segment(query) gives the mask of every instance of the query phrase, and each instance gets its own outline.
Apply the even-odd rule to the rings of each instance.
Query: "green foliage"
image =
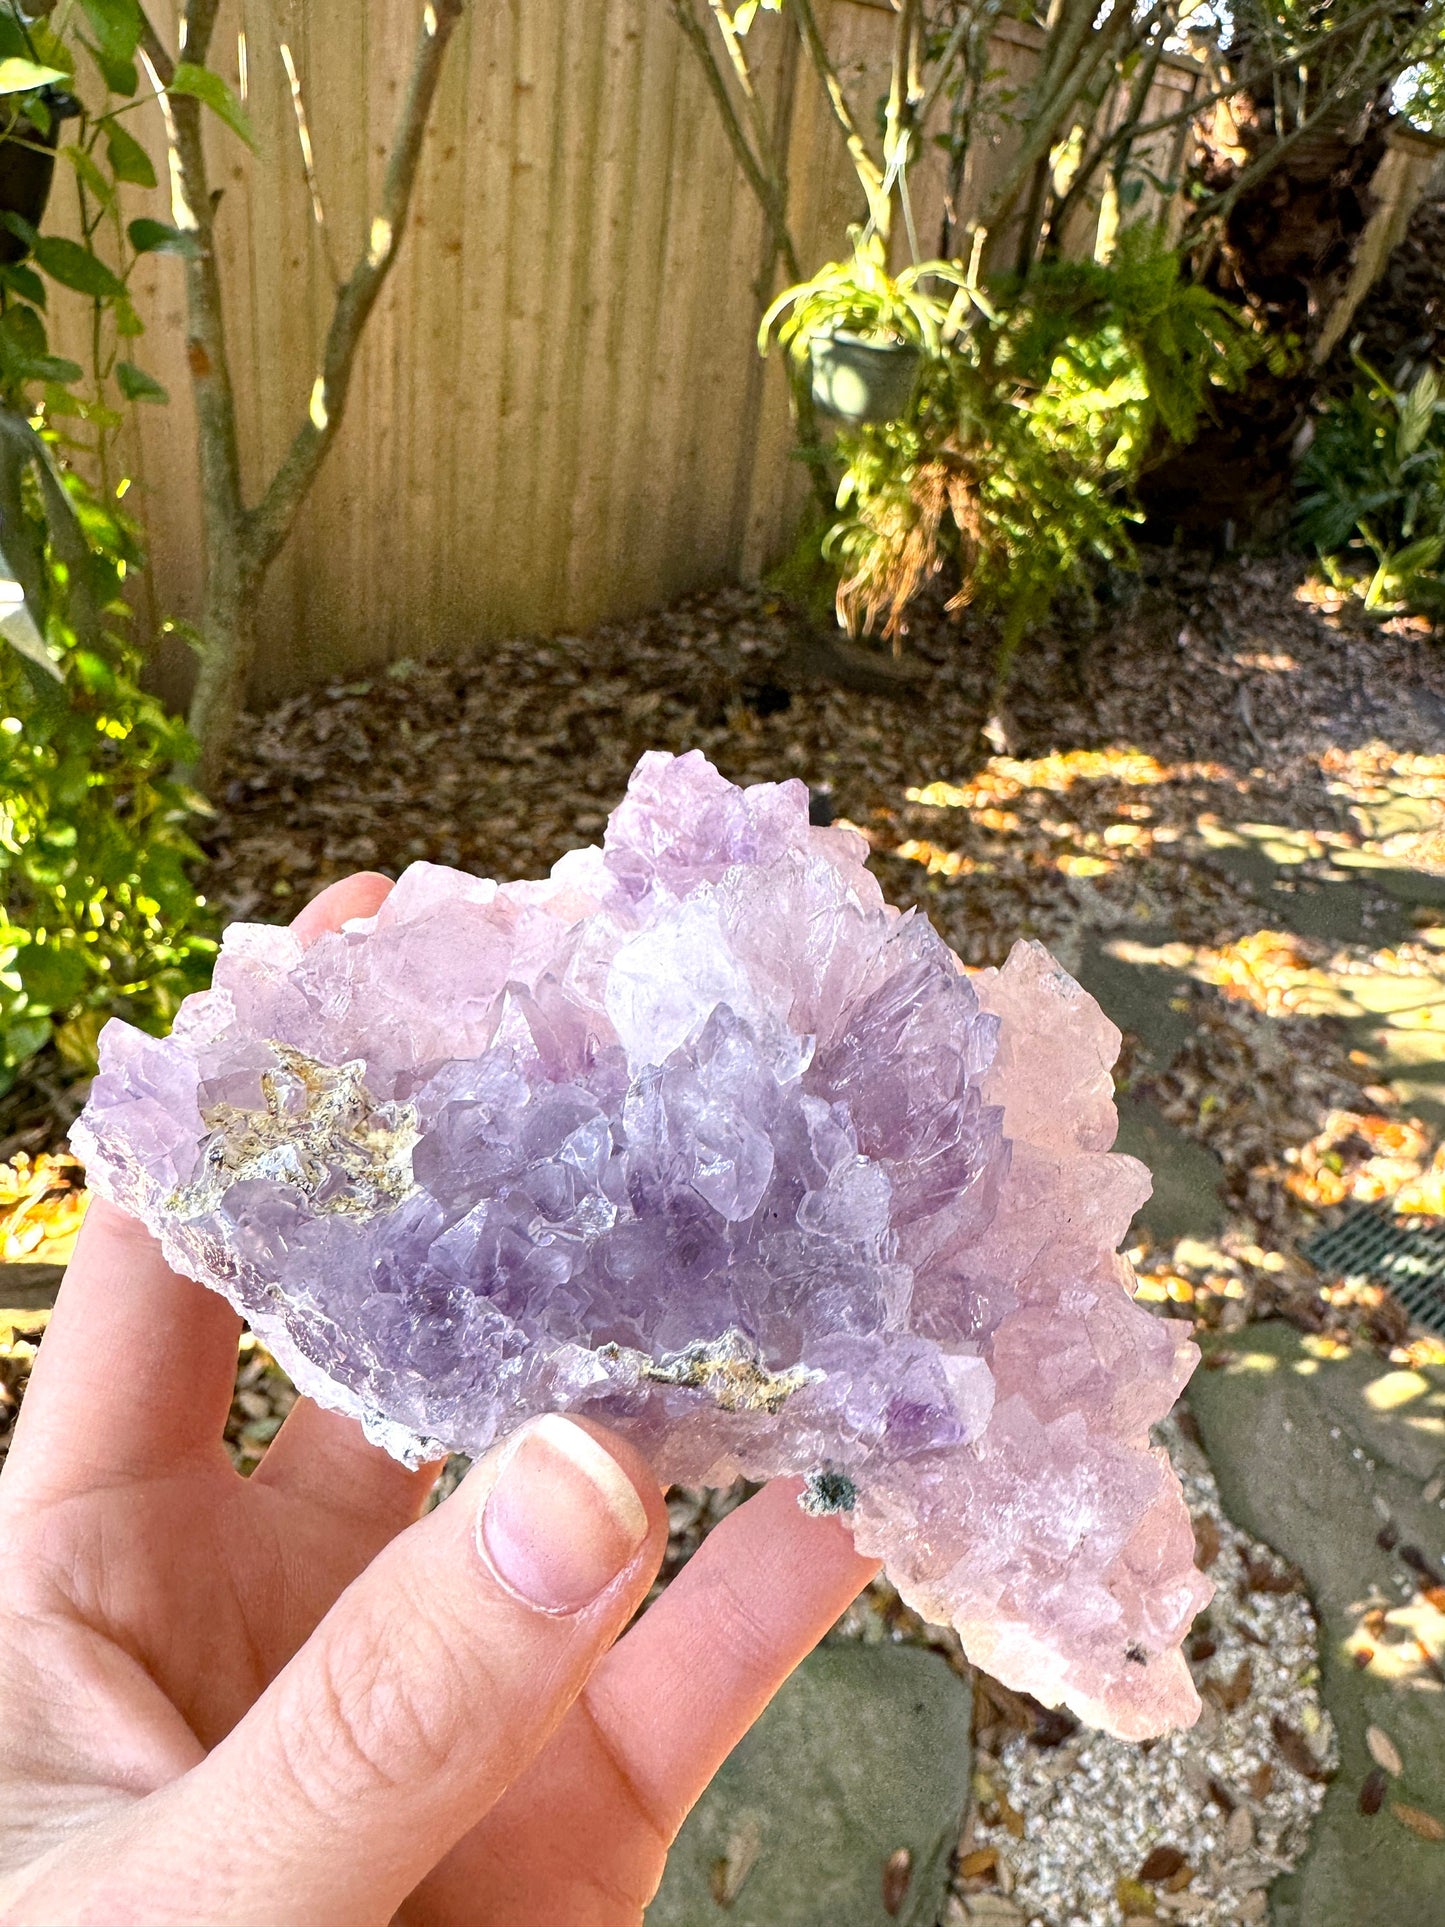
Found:
[[[125,580],[140,559],[133,525],[73,474],[61,474],[38,436],[18,459],[13,425],[4,448],[6,507],[18,502],[43,588],[30,590],[26,605],[43,604],[42,647],[23,651],[0,642],[0,1091],[52,1037],[73,1069],[91,1069],[95,1038],[103,1018],[117,1011],[151,1029],[165,1026],[183,995],[205,982],[214,952],[210,913],[192,878],[199,853],[186,828],[199,802],[168,774],[191,747],[179,722],[139,686],[139,655],[123,636]],[[2,625],[13,642],[14,615]]]
[[[137,0],[83,0],[35,20],[0,0],[0,144],[15,205],[0,206],[7,256],[0,264],[0,786],[0,1092],[52,1039],[72,1068],[90,1069],[98,1027],[114,1011],[152,1028],[167,1024],[182,996],[205,980],[214,951],[210,914],[193,881],[199,853],[186,829],[201,802],[169,774],[195,751],[180,722],[140,686],[140,656],[130,638],[124,585],[141,564],[137,531],[117,507],[128,484],[114,475],[111,443],[128,404],[166,402],[166,389],[138,363],[132,343],[143,331],[128,288],[140,254],[194,252],[190,233],[148,216],[124,219],[120,189],[155,190],[159,170],[125,121],[138,96],[137,54],[144,23]],[[183,62],[169,91],[201,103],[244,139],[251,135],[243,113],[220,77]],[[52,352],[49,331],[55,304],[81,303],[89,366]],[[103,94],[98,107],[81,104],[74,75],[82,56],[92,64]]]
[[[824,538],[824,552],[839,570],[838,614],[850,631],[900,633],[911,601],[926,578],[952,562],[961,583],[953,606],[972,600],[1002,610],[1009,651],[1068,584],[1086,587],[1094,565],[1129,560],[1133,484],[1158,443],[1184,444],[1197,432],[1215,388],[1237,385],[1266,350],[1227,303],[1182,279],[1178,258],[1141,231],[1125,235],[1113,263],[1052,261],[1039,264],[1024,284],[999,284],[925,368],[907,417],[837,433],[836,452],[843,465],[838,518]]]
[[[138,256],[148,253],[194,254],[190,232],[149,216],[123,218],[120,189],[157,190],[160,170],[125,121],[139,103],[136,58],[145,21],[136,0],[85,0],[31,20],[9,0],[0,0],[0,150],[11,142],[33,155],[42,200],[53,157],[55,177],[44,212],[0,205],[0,225],[22,245],[22,259],[0,262],[0,390],[5,404],[34,418],[65,426],[65,448],[88,457],[106,487],[112,486],[108,451],[125,402],[165,402],[166,389],[140,367],[127,345],[144,331],[128,290]],[[176,68],[168,90],[173,97],[198,101],[248,144],[254,138],[243,110],[219,74],[184,60]],[[51,283],[88,303],[89,367],[51,353],[48,337]],[[82,56],[92,64],[104,94],[98,105],[89,104],[96,87],[87,82],[83,102],[75,71]]]
[[[1445,612],[1445,575],[1440,566],[1445,550],[1445,410],[1439,377],[1433,367],[1424,369],[1408,389],[1398,389],[1358,356],[1358,377],[1349,395],[1329,403],[1297,472],[1299,535],[1323,557],[1336,580],[1359,588],[1369,609],[1409,607]]]

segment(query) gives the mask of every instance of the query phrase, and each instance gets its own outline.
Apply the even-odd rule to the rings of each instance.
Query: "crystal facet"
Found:
[[[402,1456],[482,1450],[532,1413],[573,1410],[617,1427],[647,1451],[661,1479],[697,1484],[802,1473],[807,1510],[836,1511],[922,1615],[957,1627],[971,1656],[1002,1680],[1128,1737],[1192,1720],[1198,1705],[1178,1643],[1211,1589],[1193,1567],[1191,1526],[1167,1459],[1148,1440],[1198,1358],[1186,1330],[1137,1306],[1118,1245],[1149,1184],[1142,1165],[1111,1153],[1116,1029],[1043,949],[1021,942],[1002,969],[967,974],[925,919],[885,905],[856,831],[811,827],[802,783],[733,787],[696,753],[643,757],[600,847],[570,852],[544,881],[500,885],[423,863],[408,869],[376,915],[305,944],[289,929],[240,925],[228,931],[211,990],[188,999],[165,1041],[109,1023],[91,1101],[73,1137],[94,1186],[152,1227],[174,1266],[228,1296],[305,1391]]]

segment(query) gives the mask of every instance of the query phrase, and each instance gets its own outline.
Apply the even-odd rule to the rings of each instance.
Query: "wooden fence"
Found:
[[[574,631],[760,567],[787,543],[799,500],[780,368],[754,352],[763,225],[666,0],[472,0],[452,48],[422,166],[411,230],[366,338],[343,431],[266,592],[257,685],[262,696],[397,657],[456,653],[500,634]],[[242,94],[259,139],[255,156],[217,126],[209,134],[220,203],[217,232],[245,473],[252,498],[306,409],[333,290],[365,237],[420,13],[415,0],[225,0],[211,60]],[[152,566],[140,613],[194,618],[200,599],[198,486],[179,262],[147,256],[134,284],[147,331],[134,356],[171,391],[169,405],[137,408],[119,449],[149,538]],[[842,252],[861,197],[813,79],[766,18],[778,54],[765,80],[789,129],[795,229],[806,269]],[[866,110],[884,89],[893,19],[886,0],[823,0],[819,15],[850,92]],[[1037,56],[1038,30],[1010,23],[996,41],[996,63],[1022,81]],[[941,156],[919,167],[915,207],[926,245],[938,228],[944,177]],[[1013,136],[1004,128],[977,156],[964,191],[976,206],[1007,161]],[[1162,67],[1150,112],[1188,98],[1196,73],[1185,63]],[[291,72],[295,74],[315,157],[314,196],[303,166]],[[158,159],[164,150],[157,108],[139,110],[136,129]],[[168,217],[164,189],[133,196],[128,212]],[[178,644],[162,667],[173,692],[184,675]],[[88,358],[78,329],[56,347]]]

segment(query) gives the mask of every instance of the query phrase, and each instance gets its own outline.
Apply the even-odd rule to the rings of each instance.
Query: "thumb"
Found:
[[[540,1751],[598,1662],[640,1604],[666,1543],[666,1516],[657,1484],[638,1454],[607,1433],[558,1416],[535,1420],[472,1470],[453,1497],[392,1542],[355,1581],[229,1737],[159,1800],[176,1802],[170,1827],[195,1890],[177,1894],[172,1861],[164,1917],[239,1923],[284,1919],[290,1927],[354,1927],[389,1921],[408,1893],[478,1820]]]

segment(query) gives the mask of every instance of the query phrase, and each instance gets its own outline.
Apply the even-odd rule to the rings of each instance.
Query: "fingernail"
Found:
[[[537,1418],[511,1442],[483,1508],[478,1536],[485,1556],[504,1585],[537,1608],[556,1615],[576,1612],[596,1598],[629,1564],[647,1536],[648,1522],[644,1503],[620,1466],[584,1428],[557,1415]]]

